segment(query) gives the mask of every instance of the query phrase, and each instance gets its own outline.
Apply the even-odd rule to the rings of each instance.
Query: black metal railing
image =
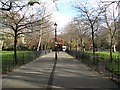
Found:
[[[15,62],[14,55],[7,55],[7,57],[5,56],[6,57],[2,56],[2,73],[5,74],[13,70],[13,69],[25,64],[39,57],[47,54],[53,51],[51,50],[42,50],[40,51],[35,51],[31,52],[23,53],[17,55],[17,61],[18,61],[16,65]]]
[[[77,51],[73,51],[67,50],[66,52],[72,56],[76,58],[83,63],[87,65],[91,68],[98,72],[99,73],[104,75],[108,78],[115,81],[117,83],[118,83],[119,88],[120,86],[120,57],[118,55],[114,55],[112,59],[113,59],[111,63],[110,58],[110,56],[109,55],[101,54],[95,54],[95,61],[93,64],[93,55],[92,53],[88,53]]]

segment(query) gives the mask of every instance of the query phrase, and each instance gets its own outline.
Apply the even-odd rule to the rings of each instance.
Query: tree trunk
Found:
[[[116,47],[114,43],[114,52],[116,52]]]
[[[14,54],[15,64],[17,65],[18,64],[17,57],[17,32],[15,32],[14,43]]]
[[[37,49],[37,51],[39,51],[41,43],[42,35],[42,30],[39,32],[40,36],[39,34],[40,39],[39,37],[39,43]]]
[[[71,50],[71,42],[70,44],[70,52]]]
[[[85,51],[83,49],[82,41],[82,38],[80,38],[81,40],[81,52]]]
[[[111,38],[110,49],[110,60],[112,63],[112,40]]]
[[[78,42],[76,38],[76,51],[78,51]]]
[[[45,45],[44,49],[46,50],[46,41],[45,43],[44,47]]]
[[[71,44],[69,44],[69,50],[71,50]]]
[[[41,38],[41,50],[43,50],[43,40]]]
[[[72,50],[72,39],[70,42],[70,50]]]
[[[93,27],[91,27],[92,29],[92,36],[93,48],[93,64],[95,64],[95,47],[94,38],[94,34]]]
[[[84,52],[87,50],[84,48],[83,51]]]
[[[4,41],[2,39],[0,42],[0,50],[2,50],[3,45]]]
[[[40,35],[39,41],[38,48],[37,46],[37,51],[39,51],[41,42],[41,37]]]

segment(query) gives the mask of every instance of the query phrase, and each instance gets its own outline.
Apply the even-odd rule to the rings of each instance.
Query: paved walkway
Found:
[[[3,88],[47,88],[45,89],[50,88],[73,88],[71,89],[78,88],[117,88],[117,85],[112,81],[103,77],[96,72],[94,71],[90,71],[89,67],[79,62],[71,56],[64,52],[60,52],[58,55],[58,59],[56,62],[54,59],[54,53],[50,53],[37,59],[37,60],[30,62],[30,63],[23,66],[15,70],[11,73],[6,75],[3,75]]]

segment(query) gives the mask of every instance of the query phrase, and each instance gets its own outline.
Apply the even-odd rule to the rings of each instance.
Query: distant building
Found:
[[[57,44],[56,42],[57,46],[57,50],[59,48],[61,50],[62,50],[62,46],[66,46],[64,39],[65,38],[57,37]],[[52,39],[48,39],[48,43],[49,42],[52,44],[51,47],[52,50],[55,50],[55,38],[50,38]]]

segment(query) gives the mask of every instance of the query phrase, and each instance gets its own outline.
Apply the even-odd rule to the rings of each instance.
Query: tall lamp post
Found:
[[[57,24],[56,23],[54,24],[55,28],[55,60],[57,60]]]

